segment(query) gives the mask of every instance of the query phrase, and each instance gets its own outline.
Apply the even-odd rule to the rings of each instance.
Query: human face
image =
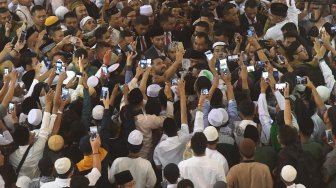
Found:
[[[294,37],[289,37],[285,38],[285,39],[283,43],[285,47],[287,47],[291,45],[292,43],[296,41],[296,38]]]
[[[0,14],[0,23],[1,25],[5,25],[6,23],[11,21],[12,17],[9,11],[7,11],[5,12]]]
[[[176,58],[176,48],[170,48],[168,51],[168,55],[170,59],[174,61]]]
[[[76,17],[68,17],[70,18],[66,18],[64,21],[64,25],[69,29],[73,29],[77,28],[78,22]]]
[[[296,51],[295,55],[294,56],[295,59],[299,61],[304,61],[308,59],[309,58],[308,54],[306,50],[303,46],[304,45],[300,45]]]
[[[158,59],[154,59],[152,63],[152,68],[155,74],[158,75],[163,75],[164,73],[167,69],[166,63],[165,65],[163,61],[161,58],[156,58]]]
[[[0,8],[7,8],[7,0],[0,0]]]
[[[138,34],[142,36],[146,34],[148,31],[149,25],[145,25],[139,24],[135,26],[135,29]]]
[[[121,27],[122,27],[122,19],[121,14],[119,11],[118,13],[111,16],[110,24],[111,26],[116,28]]]
[[[55,31],[51,37],[54,42],[57,43],[61,42],[63,40],[64,36],[64,32],[62,30],[59,30]]]
[[[336,4],[332,4],[331,7],[331,13],[333,17],[336,17]]]
[[[205,27],[197,26],[195,28],[194,35],[197,33],[202,32],[207,33],[207,31]]]
[[[76,7],[75,12],[77,16],[77,19],[80,20],[85,17],[89,15],[88,14],[86,7],[83,5],[79,5],[81,6]]]
[[[91,31],[95,29],[96,28],[96,24],[95,20],[91,19],[89,19],[84,25],[84,27],[83,27],[85,31]]]
[[[37,10],[37,12],[36,10],[32,16],[33,20],[36,25],[41,27],[42,25],[43,27],[47,16],[46,13],[46,11],[44,10]]]
[[[154,14],[153,14],[149,16],[147,16],[149,20],[149,25],[153,25],[154,23]]]
[[[140,1],[136,0],[132,0],[129,4],[130,7],[137,11],[139,11],[141,6],[142,6],[142,3]]]
[[[183,10],[180,8],[172,8],[171,12],[174,17],[179,17],[180,16],[180,12]]]
[[[257,13],[257,6],[256,8],[252,8],[246,7],[245,9],[245,13],[248,19],[253,20],[251,21],[255,20]]]
[[[225,15],[224,20],[226,20],[233,23],[235,26],[239,26],[240,24],[239,16],[239,12],[237,8],[234,7],[234,8],[228,10],[228,13]]]
[[[167,22],[162,24],[162,27],[164,31],[170,31],[174,30],[175,25],[176,23],[176,19],[173,17],[169,17]]]
[[[38,66],[39,62],[37,58],[35,57],[31,59],[33,60],[32,61],[31,68],[34,69]],[[28,70],[27,69],[27,71],[28,71]]]
[[[136,18],[137,15],[135,11],[132,11],[127,14],[127,19],[132,22],[134,22]]]
[[[163,36],[158,36],[151,38],[151,40],[154,46],[160,50],[163,50],[164,42],[164,36],[162,35]]]
[[[200,37],[196,36],[193,43],[193,49],[197,51],[204,52],[207,50],[206,41],[206,40],[204,37]]]
[[[220,58],[218,59],[223,59],[224,58],[226,54],[225,51],[225,47],[223,46],[216,46],[214,49],[214,56]]]
[[[109,43],[113,42],[111,40],[111,35],[109,31],[107,31],[107,32],[103,34],[102,41]]]

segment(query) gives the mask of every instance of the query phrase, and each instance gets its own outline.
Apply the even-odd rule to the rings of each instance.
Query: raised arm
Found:
[[[176,59],[174,63],[168,68],[169,69],[165,71],[164,76],[165,80],[170,80],[171,78],[176,72],[179,66],[181,66],[183,58],[183,56],[185,52],[185,51],[186,50],[177,48],[176,53]]]
[[[0,119],[1,119],[6,115],[9,102],[12,100],[14,93],[15,86],[17,81],[17,74],[16,70],[14,70],[10,73],[9,78],[10,76],[10,82],[8,91],[5,96],[1,103],[1,108]]]
[[[86,73],[83,73],[82,78],[83,76],[83,83],[82,83],[84,88],[83,89],[83,107],[82,112],[81,121],[87,130],[88,130],[90,125],[91,119],[91,99],[89,93],[89,88],[87,84],[87,80],[88,78]]]
[[[142,93],[144,100],[147,100],[146,90],[148,78],[151,71],[151,67],[147,67],[145,71],[143,70],[140,71],[144,71],[143,76],[141,80],[139,88]],[[141,65],[138,65],[137,70],[138,72],[138,69],[143,69],[139,66]]]
[[[285,125],[290,126],[292,126],[292,122],[291,107],[291,101],[289,95],[289,83],[286,83],[286,86],[284,90],[285,104],[284,115],[284,119]]]
[[[179,80],[178,82],[178,86],[180,98],[181,117],[181,124],[188,124],[187,117],[187,103],[185,91],[185,81],[183,80]]]

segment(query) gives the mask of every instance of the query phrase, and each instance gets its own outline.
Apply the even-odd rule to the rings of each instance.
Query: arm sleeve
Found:
[[[130,67],[126,67],[125,78],[125,84],[127,84],[132,80],[134,76],[133,75],[132,69]]]
[[[230,119],[233,120],[239,120],[238,109],[237,104],[235,100],[231,100],[228,102],[228,106],[227,111]]]
[[[326,87],[330,89],[334,95],[336,94],[335,79],[330,68],[326,63],[327,62],[323,61],[319,63],[319,66],[323,75],[326,85]]]
[[[148,166],[148,171],[146,181],[146,187],[149,187],[150,188],[155,186],[156,180],[156,176],[154,171],[151,165],[150,166],[150,162]]]
[[[258,107],[259,119],[262,126],[261,141],[262,144],[268,145],[270,136],[270,131],[273,121],[270,116],[268,111],[267,106],[266,95],[263,93],[262,92],[259,96],[258,103]]]
[[[173,113],[174,111],[173,102],[169,101],[167,101],[167,105],[166,116],[169,117],[173,118],[174,117]]]
[[[183,124],[181,125],[181,129],[182,130],[178,131],[178,136],[181,143],[187,143],[189,140],[189,129],[187,124]]]
[[[97,168],[93,168],[90,173],[85,176],[88,178],[89,182],[89,186],[95,186],[96,182],[98,181],[101,176],[101,174]]]
[[[27,93],[24,97],[25,98],[30,97],[32,94],[35,86],[39,81],[35,79],[34,79]]]
[[[89,93],[89,90],[87,88],[83,88],[83,105],[81,121],[88,131],[90,125],[91,115],[91,101]]]
[[[284,110],[285,106],[285,99],[283,95],[277,90],[274,92],[274,95],[277,101],[277,103],[279,106],[280,110]]]
[[[297,26],[298,24],[298,15],[302,12],[296,8],[296,2],[295,0],[286,0],[288,8],[287,14],[287,18]],[[291,5],[289,2],[291,1]]]
[[[203,121],[203,112],[197,110],[195,118],[194,127],[193,133],[194,131],[194,133],[197,132],[203,132],[204,128]]]
[[[209,112],[210,108],[210,102],[207,100],[206,100],[203,107],[202,112],[203,110],[203,124],[205,129],[207,126],[209,126],[208,117]]]
[[[4,137],[0,136],[0,145],[7,145],[13,142],[13,139],[11,135],[8,130],[7,130],[3,132],[3,136]]]
[[[111,121],[110,110],[108,109],[104,109],[104,110],[101,126],[101,130],[100,128],[99,133],[102,143],[108,144],[109,135],[110,131],[108,130],[108,126],[109,126]]]

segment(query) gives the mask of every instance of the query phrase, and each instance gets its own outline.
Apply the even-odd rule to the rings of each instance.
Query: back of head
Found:
[[[282,145],[287,146],[289,146],[295,144],[298,140],[298,134],[296,128],[285,125],[286,126],[281,126],[279,129],[278,135],[279,137],[279,141]]]
[[[139,88],[135,88],[131,90],[128,95],[128,100],[130,105],[134,106],[140,104],[142,102],[143,98],[142,94]]]
[[[103,39],[103,35],[107,32],[108,32],[108,31],[107,27],[101,26],[103,27],[99,27],[95,30],[94,35],[98,41],[98,39]]]
[[[178,166],[176,164],[172,163],[171,163],[167,165],[166,165],[163,171],[163,176],[164,174],[165,179],[167,179],[169,183],[174,184],[176,183],[180,175]]]
[[[245,8],[253,8],[251,9],[256,8],[258,7],[258,5],[256,1],[257,0],[247,0],[245,3]]]
[[[244,100],[239,104],[239,108],[238,109],[241,114],[246,117],[249,117],[254,115],[255,111],[255,106],[253,102],[254,101],[248,100]]]
[[[213,188],[227,188],[227,184],[223,181],[218,181],[214,184]]]
[[[78,175],[74,175],[76,176],[71,177],[70,184],[70,188],[87,188],[89,187],[89,183],[90,183],[88,179],[89,178],[84,177],[86,176]]]
[[[248,138],[252,140],[257,144],[259,141],[259,135],[258,130],[255,126],[251,125],[247,125],[244,132],[244,138]]]
[[[192,181],[188,179],[184,179],[182,180],[177,184],[177,188],[194,188],[194,185]]]
[[[15,130],[13,136],[14,141],[17,145],[22,146],[23,146],[27,145],[29,141],[30,135],[28,128],[27,128],[23,126],[18,126]]]
[[[31,109],[38,109],[38,106],[36,100],[31,97],[28,97],[23,101],[22,106],[22,112],[27,115],[29,114],[27,113],[29,113]]]
[[[48,157],[43,157],[38,163],[38,167],[41,173],[41,176],[51,176],[52,173],[54,168],[52,160]]]
[[[244,138],[240,143],[239,148],[239,152],[240,150],[241,155],[249,159],[253,157],[255,153],[256,147],[256,145],[254,141],[248,138]]]
[[[205,89],[210,89],[211,87],[211,82],[208,78],[204,76],[199,76],[201,77],[198,77],[195,83],[195,89],[197,92],[201,92],[201,90],[207,88]]]
[[[163,130],[165,134],[169,137],[177,136],[177,132],[178,130],[175,120],[171,118],[166,118],[163,123]]]
[[[205,133],[200,132],[196,132],[191,139],[191,147],[195,155],[204,155],[205,153],[205,152],[207,145],[207,139],[205,135],[203,134]]]
[[[138,15],[134,22],[135,27],[136,26],[139,25],[149,25],[149,20],[147,16],[143,15],[139,15],[139,17]]]
[[[19,61],[22,67],[25,68],[26,68],[27,65],[30,65],[31,67],[32,63],[32,59],[35,57],[37,57],[37,54],[28,50],[27,50],[23,52],[22,52],[20,57],[20,61]]]

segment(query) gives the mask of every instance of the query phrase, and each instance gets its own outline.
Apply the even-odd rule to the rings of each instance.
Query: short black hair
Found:
[[[165,134],[169,137],[177,136],[177,132],[178,130],[175,120],[171,118],[166,118],[163,123],[163,130]]]
[[[49,156],[48,158],[47,156],[40,159],[40,161],[38,163],[38,167],[41,173],[41,176],[51,176],[54,168],[54,165],[52,161]]]
[[[9,12],[9,9],[4,7],[1,7],[0,10],[0,14],[4,13]]]
[[[208,34],[204,32],[197,32],[195,35],[195,39],[196,37],[201,38],[205,38],[206,44],[209,44],[210,40]]]
[[[216,88],[210,101],[210,105],[213,107],[221,107],[223,104],[223,95],[222,91],[218,88]]]
[[[105,42],[97,42],[96,46],[95,50],[96,49],[95,51],[97,52],[98,51],[105,48],[110,48],[111,46],[109,43]]]
[[[246,126],[244,133],[244,138],[248,138],[254,141],[256,145],[259,143],[259,135],[258,130],[254,125],[250,125],[250,124]]]
[[[72,176],[70,182],[70,188],[87,188],[89,187],[89,183],[90,183],[88,179],[89,178],[84,177],[86,176],[80,175],[74,175],[76,176]]]
[[[222,10],[222,15],[223,17],[227,15],[228,14],[230,9],[235,8],[236,8],[236,5],[235,5],[231,3],[226,3]]]
[[[170,12],[166,12],[168,13],[165,13],[161,15],[160,14],[159,22],[160,20],[160,24],[164,24],[164,23],[168,22],[170,17],[174,17]]]
[[[214,14],[210,11],[207,9],[203,9],[200,11],[200,16],[202,17],[206,17],[210,19],[208,20],[213,20],[214,18]]]
[[[37,101],[32,97],[31,96],[26,98],[25,97],[24,102],[23,100],[21,107],[22,105],[22,112],[27,115],[28,115],[29,111],[32,109],[38,109]]]
[[[239,111],[242,115],[247,116],[253,116],[255,112],[255,106],[253,101],[249,100],[244,100],[240,102],[239,107]]]
[[[137,16],[134,22],[134,26],[141,25],[149,25],[149,18],[147,16],[143,15],[138,15],[140,16]]]
[[[210,26],[209,26],[208,22],[204,21],[200,21],[196,23],[195,26],[196,27],[197,26],[201,27],[206,28],[206,31],[209,31]]]
[[[23,52],[22,51],[20,58],[20,63],[23,68],[26,68],[27,65],[32,65],[32,60],[33,58],[37,58],[37,54],[33,52],[29,51],[31,50],[27,50]]]
[[[207,145],[207,139],[203,132],[196,132],[191,139],[191,148],[196,155],[201,155],[205,154],[205,152]]]
[[[84,54],[84,58],[88,58],[88,53],[86,49],[81,48],[77,49],[74,53],[74,57],[77,58],[82,57]]]
[[[64,15],[64,20],[67,18],[76,18],[77,19],[76,13],[71,11],[67,13]]]
[[[108,31],[108,28],[104,26],[100,26],[102,27],[99,27],[95,30],[94,35],[96,39],[102,39],[104,34]]]
[[[130,37],[134,36],[134,33],[131,31],[127,29],[126,29],[122,31],[121,30],[119,37],[123,39],[127,38],[125,37]]]
[[[51,26],[47,28],[48,37],[49,35],[50,37],[54,35],[55,32],[60,30],[61,31],[63,32],[61,27],[58,25],[54,26]]]
[[[177,184],[177,188],[194,188],[194,185],[192,181],[188,179],[184,179],[182,180]]]
[[[281,145],[282,143],[285,146],[287,146],[295,144],[298,140],[298,133],[296,129],[297,128],[292,127],[288,125],[283,126],[279,127],[279,131],[278,134]]]
[[[163,170],[163,174],[165,178],[166,179],[167,179],[169,183],[174,184],[176,183],[180,175],[178,166],[177,165],[173,163],[168,163],[170,164],[167,164]]]
[[[39,5],[34,5],[36,6],[33,6],[30,12],[32,13],[30,14],[33,14],[37,11],[45,10],[43,6]]]
[[[208,89],[208,91],[211,87],[211,82],[208,78],[204,76],[199,76],[201,77],[198,77],[195,83],[195,89],[198,93],[199,92],[203,89]]]
[[[296,33],[297,36],[298,34],[298,30],[296,25],[292,22],[289,22],[285,24],[281,27],[281,31],[284,32],[285,30],[287,34],[289,32]]]
[[[255,1],[257,0],[247,0],[245,3],[245,8],[257,8],[258,6],[257,2]]]
[[[15,130],[13,135],[14,141],[18,146],[24,146],[28,144],[30,135],[28,128],[27,128],[23,126],[18,126]]]
[[[129,143],[127,143],[127,147],[130,152],[135,153],[139,153],[143,145],[143,143],[142,143],[139,145],[133,145]]]

